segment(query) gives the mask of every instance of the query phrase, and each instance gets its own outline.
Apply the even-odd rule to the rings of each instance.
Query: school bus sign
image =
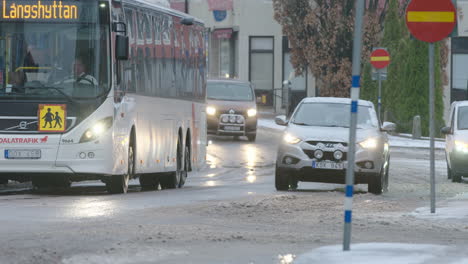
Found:
[[[2,0],[2,20],[77,20],[79,16],[78,11],[78,7],[76,4],[72,4],[65,1],[60,1],[42,0],[44,1],[22,0],[10,1],[6,0]]]
[[[38,131],[43,132],[66,132],[66,105],[62,104],[40,104],[38,108]]]

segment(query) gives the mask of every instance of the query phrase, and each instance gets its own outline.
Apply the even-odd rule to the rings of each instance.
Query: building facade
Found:
[[[291,98],[293,104],[308,96],[315,96],[315,81],[311,73],[296,77],[293,73],[293,68],[290,62],[290,52],[287,38],[283,36],[282,28],[274,19],[273,5],[271,0],[172,0],[171,6],[203,20],[206,24],[208,33],[209,78],[227,77],[250,81],[254,86],[258,105],[272,108],[277,112],[284,112],[287,101],[286,98]],[[290,89],[282,83],[286,80],[291,80]]]
[[[456,0],[457,14],[457,27],[453,34],[453,36],[446,41],[448,41],[449,53],[448,64],[446,68],[446,73],[448,77],[448,85],[444,87],[444,118],[446,122],[448,122],[451,103],[458,101],[468,100],[468,17],[464,14],[468,14],[468,0]]]

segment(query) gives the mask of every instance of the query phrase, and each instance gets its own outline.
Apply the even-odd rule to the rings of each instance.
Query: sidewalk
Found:
[[[433,264],[443,263],[452,264],[457,264],[468,263],[468,255],[465,250],[466,245],[453,245],[449,246],[432,244],[412,244],[390,243],[367,243],[365,244],[351,244],[351,251],[344,252],[341,245],[334,245],[317,248],[299,256],[294,263],[298,264],[307,263],[330,263],[365,264],[378,262],[381,264],[405,263],[420,264],[418,263]],[[431,214],[429,207],[418,208],[408,215],[416,218],[429,220],[432,223],[442,222],[445,223],[463,223],[468,217],[468,194],[464,193],[443,201],[437,204],[436,214]],[[435,224],[432,228],[437,228]]]
[[[430,141],[425,139],[419,140],[415,140],[407,136],[398,136],[388,135],[390,147],[405,148],[416,148],[429,149],[430,145]],[[266,117],[269,115],[259,115],[262,117],[258,121],[258,126],[268,129],[273,130],[280,132],[284,131],[285,127],[277,125],[274,121],[274,117]],[[445,149],[445,141],[435,141],[435,148],[440,150]]]

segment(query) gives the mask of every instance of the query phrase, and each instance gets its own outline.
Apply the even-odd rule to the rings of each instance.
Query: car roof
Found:
[[[303,103],[332,103],[347,104],[351,104],[351,99],[349,98],[326,97],[325,97],[307,97],[302,100]],[[359,100],[359,104],[360,106],[364,106],[373,107],[373,103],[369,101],[363,100]]]
[[[464,101],[457,101],[453,102],[454,106],[468,106],[468,100]]]
[[[233,83],[246,84],[250,84],[250,82],[242,80],[233,79],[223,78],[219,78],[215,79],[208,79],[207,82],[211,82],[226,83]]]

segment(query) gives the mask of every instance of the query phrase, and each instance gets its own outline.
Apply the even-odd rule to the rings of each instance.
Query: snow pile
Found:
[[[436,211],[433,215],[430,211],[430,207],[425,207],[417,208],[414,212],[409,215],[419,218],[432,220],[461,219],[468,219],[468,192],[457,196],[453,198],[446,200],[443,205],[436,205]]]
[[[430,146],[430,141],[428,140],[417,140],[409,138],[393,136],[390,135],[388,136],[389,140],[390,147],[394,147],[413,148],[429,148]],[[445,149],[445,142],[436,141],[435,144],[435,148],[438,149]]]
[[[343,251],[341,245],[321,247],[298,257],[294,264],[319,263],[335,264],[333,263],[362,264],[372,263],[386,264],[405,263],[405,264],[440,263],[452,264],[459,263],[467,263],[468,259],[461,256],[453,256],[450,251],[450,247],[437,245],[386,243],[368,243],[366,244],[351,244],[351,251]]]

